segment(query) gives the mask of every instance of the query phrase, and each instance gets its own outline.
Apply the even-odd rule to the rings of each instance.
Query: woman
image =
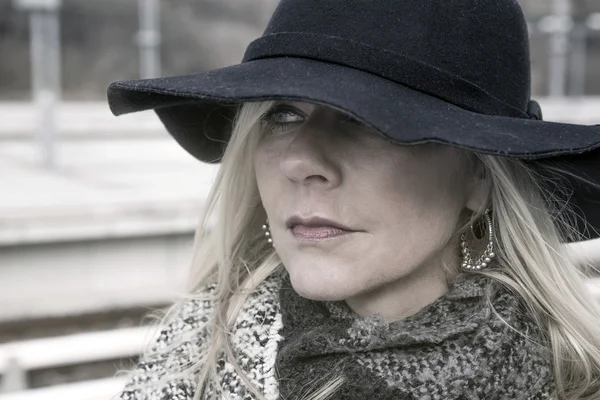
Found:
[[[114,114],[154,109],[175,139],[198,160],[222,163],[197,234],[189,294],[166,313],[161,331],[131,374],[119,399],[600,399],[600,312],[583,287],[584,272],[573,263],[564,243],[597,237],[598,217],[600,127],[543,122],[539,105],[530,99],[530,70],[526,23],[515,0],[450,1],[414,0],[282,0],[262,37],[251,43],[240,65],[186,76],[114,83],[109,89],[109,102]]]

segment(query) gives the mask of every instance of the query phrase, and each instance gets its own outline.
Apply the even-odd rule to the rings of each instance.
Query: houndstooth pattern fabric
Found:
[[[331,399],[469,400],[484,399],[504,399],[538,400],[551,399],[554,391],[550,353],[544,345],[541,331],[524,313],[518,297],[491,284],[488,278],[475,275],[457,282],[452,290],[411,317],[394,323],[383,323],[379,316],[363,318],[357,316],[342,302],[317,302],[302,298],[292,288],[286,274],[275,274],[260,285],[255,293],[249,296],[236,320],[230,337],[236,360],[250,380],[269,399],[298,399],[330,378],[341,376],[346,380]],[[215,308],[210,295],[216,290],[214,285],[208,287],[194,299],[184,304],[161,332],[151,351],[144,355],[123,391],[119,394],[119,400],[192,400],[196,385],[194,378],[177,376],[176,371],[199,361],[209,335],[208,322]],[[209,387],[201,399],[249,400],[254,398],[231,364],[222,356],[217,366],[220,380],[218,389]],[[487,307],[485,299],[490,300],[498,316]],[[520,332],[515,332],[504,324],[501,318]]]
[[[319,303],[304,299],[294,292],[288,280],[279,292],[283,315],[283,340],[276,358],[282,398],[297,398],[299,393],[308,394],[307,389],[317,376],[322,384],[340,375],[346,380],[331,399],[357,400],[368,399],[437,400],[506,400],[510,399],[533,400],[551,399],[555,391],[550,352],[542,332],[527,315],[518,297],[486,277],[479,275],[465,275],[458,280],[450,291],[415,314],[397,322],[385,323],[378,315],[364,318],[356,316],[343,302]],[[502,319],[515,328],[516,332],[501,321]],[[488,299],[496,313],[488,305]]]
[[[197,381],[188,377],[178,377],[176,372],[193,365],[201,360],[201,355],[206,349],[206,340],[210,332],[209,327],[210,317],[214,314],[215,304],[212,299],[216,286],[209,285],[197,294],[194,299],[186,302],[163,328],[149,351],[142,355],[137,367],[129,373],[128,382],[117,398],[121,400],[190,400],[194,397]],[[244,370],[250,380],[265,396],[269,400],[276,400],[279,396],[275,370],[275,357],[278,344],[282,338],[279,333],[282,325],[277,296],[281,281],[280,276],[274,275],[259,285],[256,291],[248,297],[237,318],[231,333],[231,345],[237,361]],[[217,366],[219,377],[219,390],[210,387],[202,394],[201,399],[212,399],[221,398],[235,400],[250,400],[254,398],[242,379],[222,353]]]

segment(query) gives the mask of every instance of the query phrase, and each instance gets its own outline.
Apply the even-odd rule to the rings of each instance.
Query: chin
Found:
[[[303,268],[297,267],[286,268],[290,276],[291,283],[294,290],[301,296],[307,299],[318,301],[342,301],[357,294],[361,291],[357,286],[357,276],[351,277],[350,271],[345,271],[341,273],[337,273],[333,271],[325,271],[325,268]]]

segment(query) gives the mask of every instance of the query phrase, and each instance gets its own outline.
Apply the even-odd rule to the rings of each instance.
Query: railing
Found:
[[[113,378],[104,379],[75,383],[58,385],[46,388],[28,390],[24,391],[4,394],[0,394],[0,400],[110,400],[122,389],[125,384],[125,379]]]
[[[51,338],[38,339],[8,343],[0,345],[0,375],[3,375],[0,393],[12,393],[9,395],[0,395],[0,400],[17,399],[20,392],[27,390],[26,375],[27,371],[71,365],[77,365],[92,362],[123,359],[141,354],[150,339],[151,328],[146,327],[140,327],[98,332],[77,334]],[[78,393],[79,388],[86,383],[63,385],[55,390],[62,390],[66,393]],[[112,380],[98,380],[87,384],[104,388],[111,389],[116,383]],[[56,397],[64,400],[70,398],[81,400],[89,397],[89,393],[97,393],[91,389],[85,397]],[[50,388],[45,389],[36,389],[26,392],[39,393],[51,392]],[[50,399],[55,397],[42,397],[38,398]]]

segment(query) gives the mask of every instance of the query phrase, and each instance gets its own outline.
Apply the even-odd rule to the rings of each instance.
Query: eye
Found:
[[[297,125],[303,122],[305,117],[302,112],[294,107],[287,105],[279,105],[272,108],[260,117],[261,128],[265,131],[269,132],[278,131],[284,131],[293,125]]]
[[[345,123],[352,125],[361,126],[365,126],[362,122],[351,116],[347,114],[340,113],[340,117],[339,118],[340,122]]]

